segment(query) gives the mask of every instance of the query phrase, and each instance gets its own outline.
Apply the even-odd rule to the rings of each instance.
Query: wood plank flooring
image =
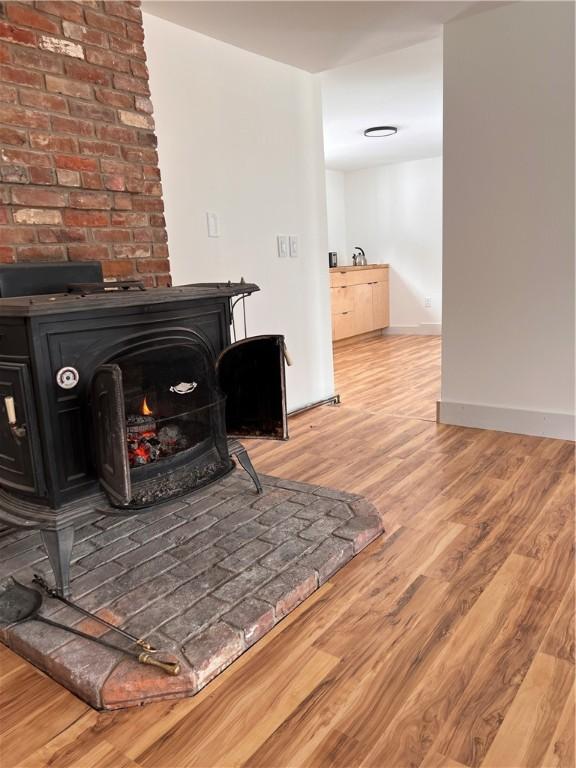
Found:
[[[574,455],[572,443],[439,425],[433,422],[438,389],[439,341],[436,337],[382,337],[336,352],[337,382],[343,404],[306,412],[291,420],[292,439],[286,443],[254,442],[249,448],[258,470],[365,494],[383,510],[387,531],[195,698],[114,713],[97,714],[7,650],[0,649],[1,696],[0,759],[3,768],[156,768],[249,766],[253,768],[417,768],[574,768]]]
[[[337,347],[335,351],[336,391],[340,393],[344,402],[369,412],[407,416],[436,421],[436,402],[439,398],[440,388],[440,349],[441,341],[439,336],[384,336],[371,338],[352,347],[348,346]]]

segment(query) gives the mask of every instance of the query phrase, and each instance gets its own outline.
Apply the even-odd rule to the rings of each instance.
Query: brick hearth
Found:
[[[238,472],[194,496],[133,517],[94,515],[77,533],[72,566],[72,598],[84,607],[140,636],[146,636],[180,662],[183,672],[175,678],[88,641],[33,621],[0,630],[0,640],[96,708],[111,709],[141,704],[153,700],[190,696],[197,692],[383,531],[382,520],[373,506],[361,497],[326,488],[263,476],[264,495],[258,497],[243,473]],[[37,533],[10,533],[0,541],[0,578],[5,584],[12,575],[28,585],[36,572],[50,580],[51,573]],[[41,613],[92,634],[101,634],[100,626],[48,597]],[[102,637],[117,644],[118,638],[110,631]]]

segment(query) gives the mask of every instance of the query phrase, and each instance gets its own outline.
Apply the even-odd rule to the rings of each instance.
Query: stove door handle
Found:
[[[25,425],[18,426],[17,422],[15,404],[14,398],[11,396],[6,396],[4,399],[4,404],[8,422],[11,431],[15,439],[18,441],[26,436],[26,429]]]
[[[287,366],[292,366],[293,362],[291,357],[288,351],[285,341],[283,341],[283,352],[285,361]]]
[[[4,397],[4,402],[5,410],[7,415],[8,423],[11,427],[17,423],[15,405],[14,397],[10,396]]]

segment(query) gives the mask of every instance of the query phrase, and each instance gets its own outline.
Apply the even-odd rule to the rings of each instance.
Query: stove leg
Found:
[[[249,474],[255,485],[258,494],[262,494],[263,492],[262,486],[258,475],[244,446],[238,441],[234,440],[229,443],[230,454],[234,456],[245,471]]]
[[[71,593],[70,586],[70,563],[72,550],[74,539],[74,528],[70,525],[69,527],[57,530],[42,530],[41,534],[55,578],[56,586],[59,595],[65,597],[69,597]]]

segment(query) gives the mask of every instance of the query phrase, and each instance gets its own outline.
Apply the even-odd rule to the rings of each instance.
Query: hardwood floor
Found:
[[[115,713],[97,714],[9,651],[1,649],[2,768],[47,766],[81,768],[176,768],[180,766],[274,768],[323,767],[424,768],[574,768],[574,445],[561,441],[436,425],[432,420],[438,385],[439,341],[433,337],[388,337],[337,351],[337,380],[343,403],[306,412],[291,420],[292,439],[286,443],[255,442],[250,450],[258,470],[362,493],[382,508],[387,531],[195,698]]]
[[[347,346],[337,347],[335,353],[336,389],[341,395],[343,402],[369,412],[406,416],[436,421],[436,403],[440,395],[440,353],[441,341],[439,336],[379,336],[356,344],[352,350]]]

